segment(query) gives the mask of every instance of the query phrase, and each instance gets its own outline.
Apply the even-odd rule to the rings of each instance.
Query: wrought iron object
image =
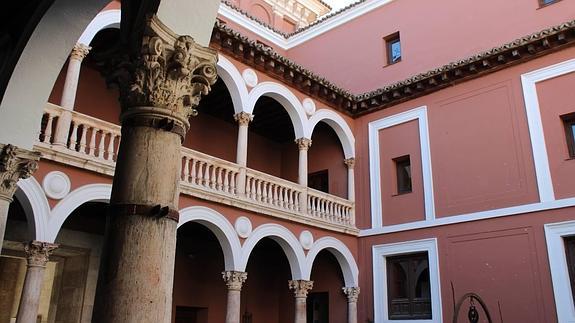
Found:
[[[470,323],[475,323],[479,322],[480,316],[478,311],[475,305],[475,301],[477,301],[486,315],[488,323],[493,323],[490,313],[486,305],[479,295],[475,293],[467,293],[461,297],[459,301],[455,307],[453,319],[452,323],[458,323],[458,319],[459,313],[465,301],[465,300],[469,299],[469,307],[467,316]]]

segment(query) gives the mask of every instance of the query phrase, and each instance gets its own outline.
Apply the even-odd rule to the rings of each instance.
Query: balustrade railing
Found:
[[[295,183],[255,170],[241,167],[234,163],[201,153],[184,147],[182,153],[181,185],[183,193],[193,195],[197,193],[200,197],[219,202],[226,198],[234,205],[249,205],[249,209],[271,214],[291,215],[320,223],[342,227],[346,230],[355,230],[354,215],[354,202],[309,188],[303,187]],[[38,146],[45,158],[51,158],[61,152],[69,157],[58,157],[57,161],[68,163],[78,167],[87,167],[87,165],[100,165],[88,169],[113,175],[121,134],[120,126],[73,111],[69,111],[49,103],[44,112]],[[58,145],[54,141],[54,135],[57,127],[62,126],[60,122],[64,113],[71,114],[71,121],[69,125],[67,141]]]

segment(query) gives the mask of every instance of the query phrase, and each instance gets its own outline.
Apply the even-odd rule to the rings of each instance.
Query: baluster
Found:
[[[289,198],[289,210],[295,210],[294,200],[293,196],[294,191],[293,189],[289,189],[288,200]]]
[[[72,121],[73,126],[72,130],[73,129],[70,137],[68,149],[72,150],[76,151],[77,135],[77,131],[79,124],[76,122]]]
[[[262,200],[262,180],[258,179],[257,178],[256,193],[256,200],[259,202],[263,201]]]
[[[182,172],[183,172],[181,180],[186,181],[184,182],[189,183],[189,165],[190,160],[188,156],[183,156],[183,161],[184,161],[183,165],[183,169]]]
[[[251,190],[251,178],[250,176],[246,176],[246,184],[245,191],[246,197],[251,198],[252,191]]]
[[[268,197],[267,190],[269,183],[267,182],[263,182],[262,187],[262,202],[267,204],[268,202]]]
[[[229,177],[231,173],[228,169],[224,169],[223,180],[223,189],[225,193],[231,193],[230,188],[229,181]]]
[[[197,176],[196,169],[197,165],[197,161],[196,159],[192,159],[191,162],[191,169],[190,180],[191,184],[196,184]]]
[[[278,188],[278,185],[274,184],[273,187],[273,205],[278,206],[279,206]]]
[[[250,197],[252,200],[256,200],[257,197],[256,192],[256,179],[257,178],[253,177],[251,179],[251,188]]]
[[[44,130],[44,135],[43,142],[46,143],[51,143],[51,140],[52,128],[54,116],[50,114],[47,114],[47,121],[46,126]]]
[[[215,189],[216,187],[216,180],[217,182],[216,175],[216,167],[213,163],[212,165],[210,165],[211,172],[210,177],[209,186],[211,189]]]
[[[274,202],[273,197],[273,188],[274,184],[270,182],[268,186],[268,190],[267,194],[268,198],[268,204],[273,205]]]
[[[283,193],[284,191],[284,198],[283,196],[284,203],[284,207],[285,209],[289,209],[290,206],[289,201],[289,193],[288,188],[284,188]]]
[[[294,210],[298,212],[300,212],[303,210],[300,210],[301,207],[299,202],[300,192],[296,191],[294,191]]]
[[[309,215],[314,216],[315,218],[316,214],[315,199],[313,196],[309,195],[308,197],[309,209]]]
[[[98,150],[97,157],[100,159],[104,159],[104,153],[105,141],[106,133],[103,131],[101,131],[99,144],[98,146]]]
[[[211,179],[210,176],[210,171],[211,165],[206,162],[204,162],[205,165],[203,179],[203,186],[207,188],[209,188]]]
[[[204,164],[202,161],[198,161],[197,179],[197,183],[195,183],[199,186],[202,186],[203,184],[204,179],[203,178],[204,174],[203,170],[204,166]]]
[[[94,128],[92,126],[91,131],[91,136],[90,141],[88,147],[88,155],[94,157],[95,157],[96,140],[96,136],[98,131]]]
[[[218,167],[217,174],[217,189],[218,191],[222,191],[223,185],[223,180],[222,175],[223,169],[220,167]]]
[[[109,132],[109,139],[108,146],[106,151],[107,155],[107,160],[109,161],[113,161],[114,142],[114,138],[115,138],[114,134],[111,132]]]
[[[234,172],[235,171],[230,171],[230,193],[235,194],[237,194],[237,187],[236,182],[237,184],[237,179],[238,173]]]
[[[82,125],[81,133],[80,137],[79,150],[82,154],[85,154],[86,150],[86,139],[88,127],[87,125]]]

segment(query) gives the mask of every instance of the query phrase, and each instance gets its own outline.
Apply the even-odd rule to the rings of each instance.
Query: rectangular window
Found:
[[[412,192],[412,184],[411,171],[410,156],[406,155],[393,159],[395,166],[396,170],[397,190],[397,194],[403,194]]]
[[[575,113],[571,113],[566,115],[561,116],[564,125],[569,154],[570,158],[575,158]]]
[[[575,236],[565,237],[564,239],[566,255],[568,269],[569,277],[573,299],[575,300]]]
[[[329,177],[328,170],[324,170],[309,174],[308,175],[308,187],[311,188],[327,193],[329,193]]]
[[[549,5],[560,1],[561,0],[539,0],[539,3],[541,7]]]
[[[402,54],[401,51],[401,45],[399,32],[397,32],[384,38],[386,46],[387,60],[388,65],[394,64],[401,61]]]
[[[388,296],[388,315],[390,320],[409,320],[432,319],[431,304],[431,294],[428,256],[427,252],[422,252],[405,255],[386,257]]]

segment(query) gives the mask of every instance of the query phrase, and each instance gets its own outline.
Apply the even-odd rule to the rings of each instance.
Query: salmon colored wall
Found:
[[[360,323],[373,318],[373,266],[371,252],[374,245],[431,238],[437,238],[439,253],[439,269],[443,315],[443,322],[451,322],[453,313],[453,300],[451,286],[453,282],[457,302],[464,293],[477,292],[485,301],[495,321],[499,323],[498,300],[501,304],[502,314],[505,322],[535,322],[548,323],[557,322],[543,224],[548,223],[560,222],[573,219],[573,212],[572,208],[554,210],[432,228],[360,238],[360,260],[359,265],[361,269],[360,282],[361,292],[359,302]]]
[[[575,183],[572,178],[575,173],[575,159],[570,158],[563,123],[559,116],[575,112],[575,91],[573,91],[575,84],[575,73],[569,73],[537,84],[537,92],[539,100],[542,121],[544,129],[546,145],[549,162],[554,188],[556,198],[566,198],[575,196]]]
[[[347,299],[341,290],[345,285],[342,273],[337,262],[336,258],[327,251],[323,251],[318,254],[313,266],[311,277],[311,279],[314,283],[313,288],[311,292],[329,292],[329,323],[347,323]]]
[[[99,72],[83,64],[81,70],[75,104],[75,111],[92,116],[96,118],[110,122],[115,124],[119,124],[119,117],[121,110],[119,100],[119,94],[117,88],[108,88],[104,79]]]
[[[238,126],[211,116],[205,113],[199,113],[197,116],[190,119],[190,128],[186,135],[183,146],[200,152],[232,162],[236,161]],[[232,107],[230,107],[230,114],[233,113]]]
[[[383,225],[391,225],[423,220],[425,219],[423,196],[423,181],[421,163],[421,157],[418,122],[415,120],[384,129],[379,131],[380,155],[380,167],[382,218]],[[398,195],[395,163],[393,159],[409,154],[410,158],[412,177],[412,192]]]
[[[329,189],[329,193],[343,198],[347,198],[347,169],[344,163],[345,158],[342,147],[336,134],[331,128],[315,130],[312,136],[312,145],[308,152],[308,173],[312,173],[328,169]]]
[[[539,202],[531,145],[520,75],[573,58],[575,48],[570,48],[466,82],[445,89],[356,119],[356,146],[358,158],[356,164],[356,195],[365,197],[356,200],[356,220],[359,228],[367,228],[371,226],[369,170],[368,123],[422,106],[427,106],[434,191],[437,217],[442,217]],[[564,149],[565,142],[562,125],[555,121],[558,138],[547,139],[548,126],[545,122],[546,139],[549,146],[558,147],[548,150]],[[571,99],[569,91],[563,90],[560,95],[563,109],[568,107]],[[552,87],[564,88],[569,86],[556,84]],[[547,96],[557,95],[554,91]],[[546,90],[541,86],[543,96]]]
[[[538,0],[490,0],[486,1],[464,0],[443,1],[439,3],[432,1],[408,0],[396,0],[390,3],[289,50],[288,57],[337,84],[356,93],[369,91],[406,78],[473,55],[557,24],[572,20],[575,7],[573,1],[564,1],[539,9]],[[386,67],[384,38],[398,31],[400,32],[402,48],[402,62]]]

